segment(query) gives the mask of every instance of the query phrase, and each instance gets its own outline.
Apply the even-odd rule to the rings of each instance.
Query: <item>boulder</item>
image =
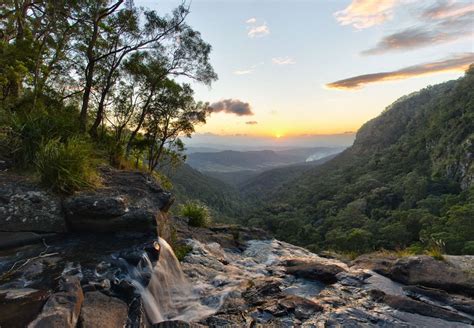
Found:
[[[84,298],[79,279],[76,277],[66,277],[61,281],[60,286],[61,291],[50,296],[46,302],[37,318],[28,325],[29,328],[72,328],[76,327],[79,315]]]
[[[88,292],[85,294],[84,301],[81,311],[79,321],[80,327],[85,328],[121,328],[126,325],[128,316],[128,307],[126,303],[116,298],[107,296],[100,292],[94,291],[96,292]]]
[[[27,180],[26,178],[5,173],[0,173],[0,226],[2,231],[15,232],[27,231],[44,232],[62,232],[66,231],[66,226],[63,215],[60,198],[56,195],[41,189],[36,185]]]
[[[398,259],[389,270],[388,276],[394,280],[409,285],[420,285],[445,290],[449,292],[456,292],[472,296],[474,295],[474,277],[472,273],[474,269],[474,256],[450,256],[445,258],[445,260],[437,260],[429,256],[412,256]],[[468,261],[463,261],[463,259],[468,259]]]
[[[305,262],[297,260],[288,260],[286,263],[286,273],[294,276],[298,278],[302,278],[310,280],[320,281],[327,284],[332,284],[338,281],[336,274],[345,271],[342,267],[334,264],[326,264],[318,262]]]

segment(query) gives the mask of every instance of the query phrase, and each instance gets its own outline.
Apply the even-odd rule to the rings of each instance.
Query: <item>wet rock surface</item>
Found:
[[[155,248],[156,234],[128,233],[109,234],[70,234],[47,244],[34,244],[10,250],[0,251],[0,327],[24,327],[33,321],[32,327],[64,327],[65,322],[72,327],[79,317],[79,312],[71,312],[73,299],[80,300],[79,296],[68,295],[66,280],[74,279],[79,282],[80,293],[85,294],[86,300],[82,307],[87,303],[86,314],[90,313],[90,303],[96,304],[96,315],[106,308],[108,312],[116,311],[116,318],[128,318],[128,307],[138,299],[139,295],[132,284],[131,279],[146,285],[152,275],[147,263],[154,264],[158,258],[158,252]],[[92,327],[99,327],[96,321],[90,320],[91,316],[86,316],[84,320]],[[139,314],[131,315],[130,324],[142,319]],[[90,298],[102,292],[104,298]],[[59,314],[58,308],[65,308]],[[139,270],[139,274],[133,274],[135,270]]]
[[[334,259],[322,258],[304,249],[277,240],[246,240],[237,245],[224,237],[221,244],[207,235],[185,231],[186,241],[192,249],[182,262],[182,267],[193,288],[195,297],[185,305],[179,319],[211,327],[400,327],[471,327],[474,321],[472,302],[470,297],[439,289],[407,284],[390,279],[388,276],[393,265],[398,259],[377,259],[376,267],[382,275],[362,265],[360,260],[347,264]],[[187,309],[195,308],[189,304],[197,302],[209,311],[201,315]],[[462,261],[467,269],[466,257],[457,257],[451,261]],[[233,231],[222,229],[219,234],[231,235]],[[372,262],[364,259],[365,266]],[[170,316],[169,320],[177,319]]]

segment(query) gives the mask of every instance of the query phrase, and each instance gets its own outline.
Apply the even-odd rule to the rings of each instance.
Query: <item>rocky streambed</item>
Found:
[[[274,239],[250,240],[242,241],[252,236],[244,234],[243,239],[232,245],[230,236],[236,236],[236,232],[228,231],[228,236],[220,230],[217,235],[221,234],[224,242],[220,243],[211,235],[198,231],[190,232],[183,226],[186,242],[192,249],[182,262],[183,271],[190,282],[194,297],[189,303],[198,301],[214,313],[189,311],[181,303],[182,312],[167,319],[190,321],[198,325],[217,327],[250,327],[259,326],[267,327],[471,327],[474,321],[474,301],[472,297],[474,256],[446,256],[444,261],[439,261],[427,256],[416,256],[397,259],[377,256],[367,256],[345,263],[338,260],[321,257],[306,250]]]

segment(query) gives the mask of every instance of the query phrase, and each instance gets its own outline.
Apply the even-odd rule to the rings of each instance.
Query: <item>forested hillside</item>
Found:
[[[304,245],[314,250],[329,249],[359,253],[381,248],[398,249],[409,247],[414,251],[432,247],[444,248],[449,253],[474,254],[474,65],[461,79],[429,87],[400,99],[391,105],[378,117],[365,124],[359,131],[354,145],[329,162],[309,170],[282,186],[264,191],[259,203],[247,219],[247,223],[265,228],[275,233],[277,237],[299,245]]]
[[[172,169],[163,171],[170,179],[172,186],[171,190],[176,199],[177,204],[183,204],[189,201],[196,200],[207,205],[211,209],[213,217],[217,220],[224,221],[229,221],[242,216],[245,205],[241,198],[237,189],[217,179],[205,175],[186,164],[182,164],[177,167]]]

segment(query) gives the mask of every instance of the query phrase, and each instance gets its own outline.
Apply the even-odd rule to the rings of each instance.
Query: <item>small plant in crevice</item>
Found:
[[[445,244],[442,240],[433,239],[429,241],[428,247],[426,250],[426,254],[432,257],[437,260],[441,261],[445,260],[443,256],[444,252]]]
[[[177,259],[181,262],[192,250],[193,249],[192,246],[186,245],[179,245],[174,248],[174,252],[176,256]]]
[[[199,202],[195,201],[191,201],[186,203],[180,207],[180,212],[181,216],[188,218],[188,225],[195,227],[206,227],[210,225],[211,221],[211,217],[210,212],[207,206]]]

